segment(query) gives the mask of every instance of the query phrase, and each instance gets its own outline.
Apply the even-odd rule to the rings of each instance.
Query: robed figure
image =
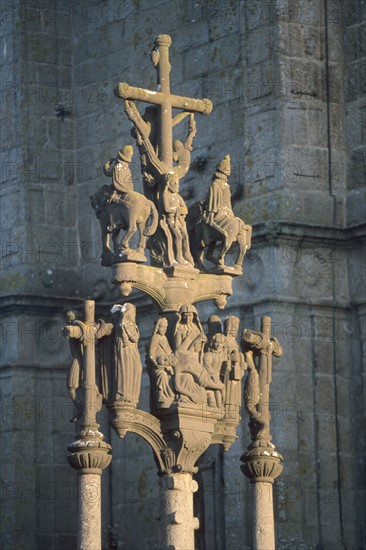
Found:
[[[138,347],[138,343],[140,334],[136,322],[136,309],[133,304],[127,303],[122,306],[119,314],[114,322],[115,360],[115,375],[116,401],[124,401],[136,406],[139,400],[142,370],[142,366]]]
[[[152,338],[148,349],[147,360],[147,367],[150,378],[151,386],[151,410],[153,413],[156,409],[165,408],[169,408],[174,399],[174,393],[173,376],[174,372],[173,367],[177,362],[166,336],[168,322],[166,318],[160,318],[156,323]]]

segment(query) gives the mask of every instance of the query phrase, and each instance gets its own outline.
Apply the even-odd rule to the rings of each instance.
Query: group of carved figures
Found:
[[[244,375],[245,365],[243,354],[239,350],[239,346],[236,340],[239,327],[239,318],[229,317],[225,322],[225,334],[222,329],[221,320],[216,316],[211,316],[208,321],[208,338],[204,333],[195,308],[191,305],[182,305],[171,340],[171,346],[166,335],[168,324],[167,319],[161,318],[157,321],[146,358],[148,371],[151,382],[151,411],[168,408],[174,403],[218,408],[232,414],[238,414],[241,401],[240,381]]]
[[[153,120],[156,115],[153,107],[148,107],[142,117],[133,102],[125,100],[125,111],[134,125],[132,132],[138,145],[144,189],[144,195],[134,191],[130,166],[133,154],[132,145],[124,146],[118,153],[116,158],[109,159],[104,165],[104,174],[112,179],[111,185],[103,185],[91,198],[91,203],[100,222],[103,248],[102,265],[109,265],[122,261],[146,262],[145,249],[149,248],[152,265],[159,267],[182,266],[206,270],[204,264],[205,258],[219,268],[225,267],[225,255],[234,243],[238,243],[238,251],[233,269],[240,272],[244,256],[251,243],[251,227],[235,216],[232,209],[230,188],[228,181],[231,171],[229,154],[217,165],[206,200],[193,204],[189,211],[179,191],[179,180],[188,172],[193,139],[197,133],[193,113],[182,112],[173,121],[173,126],[189,115],[188,135],[186,141],[175,140],[173,144],[173,158],[176,163],[170,171],[166,171],[156,152]],[[140,233],[137,248],[130,247],[130,240],[136,232]],[[219,254],[214,254],[217,243],[221,243]],[[119,235],[121,229],[126,231],[121,241]]]
[[[150,378],[150,391],[151,413],[159,415],[159,411],[176,406],[190,407],[218,411],[223,419],[236,424],[240,421],[239,411],[242,401],[242,378],[248,368],[244,391],[244,403],[251,420],[251,431],[254,438],[267,431],[269,415],[260,403],[262,391],[260,377],[260,365],[258,351],[262,349],[264,340],[260,332],[244,330],[241,336],[240,345],[237,341],[240,321],[236,316],[227,317],[223,326],[220,317],[212,314],[207,321],[208,332],[206,337],[195,307],[191,305],[182,305],[168,340],[169,321],[164,317],[158,318],[146,355],[147,370]],[[96,324],[96,333],[99,344],[100,391],[107,406],[117,405],[135,408],[139,400],[142,370],[142,365],[138,348],[139,330],[136,321],[136,308],[132,303],[112,307],[113,322],[109,323],[99,320]],[[81,404],[77,394],[81,384],[82,362],[82,344],[70,339],[73,358],[68,380],[69,393],[79,413],[73,420],[80,418]],[[265,345],[264,353],[280,350],[279,343],[272,337]],[[265,383],[269,385],[270,373],[265,373]],[[78,324],[74,316],[69,322]]]

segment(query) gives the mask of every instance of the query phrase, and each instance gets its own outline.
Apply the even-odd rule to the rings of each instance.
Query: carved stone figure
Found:
[[[207,330],[208,328],[207,337],[207,342],[205,347],[205,351],[207,351],[211,347],[213,336],[218,333],[222,333],[222,325],[220,317],[216,315],[211,315],[208,320],[207,323]]]
[[[241,387],[242,381],[246,367],[243,354],[240,350],[237,340],[240,322],[239,317],[231,316],[225,320],[224,326],[226,337],[227,367],[224,380],[226,389],[225,410],[226,419],[239,423],[240,418],[239,412],[242,401],[242,391]]]
[[[98,340],[98,348],[99,352],[98,356],[99,384],[101,393],[103,397],[103,402],[108,405],[114,401],[115,397],[115,362],[114,323],[107,323],[99,319],[97,332]]]
[[[117,153],[117,157],[107,160],[104,165],[104,174],[109,177],[112,177],[112,185],[115,190],[121,193],[127,193],[134,190],[130,167],[129,166],[132,160],[133,154],[133,149],[131,145],[126,145]]]
[[[82,369],[83,363],[82,341],[74,338],[68,338],[71,353],[73,358],[69,370],[67,378],[67,387],[69,395],[74,404],[77,413],[70,419],[70,422],[77,422],[82,416],[83,412],[83,408],[81,400],[78,395],[78,391],[81,387],[82,383]],[[76,315],[74,311],[69,311],[67,314],[67,321],[69,325],[79,326],[79,323],[76,319]]]
[[[125,402],[133,406],[137,405],[139,399],[142,370],[142,366],[138,348],[139,334],[139,330],[136,323],[136,307],[132,304],[128,303],[121,306],[114,306],[111,313],[118,313],[114,323],[115,359],[115,378],[116,400]]]
[[[184,201],[179,194],[179,179],[172,173],[167,173],[165,181],[166,181],[162,196],[162,202],[161,206],[163,217],[162,215],[161,226],[165,233],[167,240],[168,254],[170,265],[178,264],[183,265],[189,265],[193,267],[194,261],[189,249],[189,241],[185,219],[186,215],[188,211]]]
[[[166,165],[159,159],[157,139],[157,110],[155,106],[148,106],[143,115],[140,114],[133,100],[124,100],[126,114],[134,126],[131,135],[135,138],[139,152],[145,195],[157,204],[157,183],[167,171]],[[194,114],[185,111],[173,117],[171,123],[173,128],[189,115],[189,120],[188,133],[185,143],[179,140],[175,140],[172,145],[173,149],[173,161],[177,163],[176,166],[172,166],[172,172],[180,179],[185,176],[189,169],[192,146],[192,142],[196,135],[196,124],[194,118]]]
[[[151,389],[151,410],[163,408],[169,408],[174,399],[174,388],[172,375],[174,374],[173,366],[177,364],[177,360],[173,353],[166,336],[168,322],[166,318],[161,318],[156,322],[154,331],[148,351],[147,360],[147,364],[150,377]]]
[[[207,389],[207,400],[208,406],[213,407],[221,408],[225,401],[225,386],[222,382],[221,378],[225,371],[226,367],[226,347],[225,349],[226,338],[224,334],[220,333],[215,333],[212,337],[210,345],[203,358],[203,363],[211,379],[217,385],[217,389]]]
[[[245,385],[244,392],[245,406],[250,418],[249,425],[251,433],[252,441],[260,440],[271,441],[271,436],[269,432],[270,415],[269,408],[269,387],[272,377],[272,355],[279,357],[284,353],[277,338],[270,336],[270,327],[271,321],[270,317],[264,316],[262,319],[262,332],[245,329],[242,335],[242,342],[245,360],[248,365],[249,373]]]
[[[129,163],[132,157],[131,146],[125,146],[119,153],[117,159],[111,159],[105,163],[104,168],[105,174],[112,178],[113,182],[111,186],[103,185],[91,198],[91,203],[100,222],[102,238],[102,265],[111,265],[114,260],[120,261],[124,259],[137,262],[146,262],[145,250],[147,237],[152,235],[156,230],[158,223],[158,214],[154,204],[143,195],[134,191]],[[139,241],[136,249],[131,249],[129,245],[130,239],[139,230]],[[119,235],[121,228],[126,232],[120,243]],[[111,246],[111,236],[113,244],[113,252]],[[151,223],[147,224],[151,217]]]
[[[249,427],[252,439],[255,439],[257,434],[260,432],[260,428],[265,429],[266,424],[261,413],[257,408],[260,400],[260,391],[259,376],[253,358],[253,352],[248,352],[245,354],[248,370],[248,374],[245,381],[244,392],[244,400],[246,412],[249,416]]]
[[[215,265],[220,270],[226,271],[231,269],[236,274],[241,274],[244,255],[251,246],[251,236],[252,228],[234,215],[231,204],[231,196],[230,187],[227,180],[231,172],[230,156],[228,155],[217,165],[206,201],[197,203],[193,206],[189,216],[188,225],[192,234],[193,249],[197,267],[204,270],[205,248],[206,246],[206,259]],[[239,250],[233,268],[225,267],[225,258],[226,254],[234,243],[237,243]],[[220,250],[217,258],[214,254],[217,242],[221,242]]]
[[[174,368],[175,380],[175,390],[177,394],[177,398],[180,403],[184,403],[207,404],[207,395],[206,390],[222,390],[224,386],[221,382],[214,379],[203,365],[203,352],[206,341],[206,337],[204,333],[195,307],[191,305],[182,305],[179,311],[179,317],[173,336],[175,355],[178,361]]]
[[[173,167],[173,171],[176,176],[179,180],[185,176],[189,170],[193,140],[196,136],[196,125],[193,113],[189,113],[189,123],[188,130],[188,134],[185,142],[178,140],[174,140],[173,145],[173,159],[177,164]],[[180,116],[184,115],[188,114],[188,113],[181,113]]]

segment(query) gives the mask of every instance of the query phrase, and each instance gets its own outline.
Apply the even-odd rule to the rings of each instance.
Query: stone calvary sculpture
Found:
[[[125,113],[133,126],[131,132],[139,154],[144,195],[135,191],[130,168],[133,152],[132,145],[125,145],[104,164],[104,174],[113,181],[104,185],[91,196],[91,202],[100,223],[103,244],[102,265],[111,267],[113,283],[119,286],[122,296],[128,296],[135,287],[153,298],[161,312],[146,350],[145,362],[150,382],[150,413],[138,408],[143,367],[139,347],[138,313],[132,303],[114,304],[110,320],[94,320],[94,301],[85,301],[84,321],[77,320],[75,312],[69,312],[64,334],[69,340],[73,358],[66,386],[76,409],[72,421],[81,421],[81,430],[76,441],[69,448],[68,461],[80,472],[79,548],[100,548],[100,509],[94,508],[93,533],[89,521],[92,516],[83,496],[91,479],[100,486],[100,475],[111,461],[111,448],[99,430],[96,415],[104,405],[108,408],[110,424],[121,438],[131,431],[144,438],[151,446],[160,477],[160,539],[162,549],[194,550],[194,531],[199,525],[193,514],[193,494],[198,488],[191,476],[197,471],[196,462],[211,443],[220,444],[227,451],[237,438],[236,430],[240,422],[243,397],[248,416],[252,442],[243,457],[243,471],[252,482],[270,484],[281,471],[281,457],[271,441],[269,403],[272,357],[282,355],[282,349],[277,339],[270,335],[270,318],[262,317],[262,332],[245,329],[239,337],[240,319],[232,315],[223,320],[217,315],[210,315],[205,333],[194,303],[212,298],[219,309],[223,309],[232,293],[232,278],[241,275],[244,256],[251,245],[252,228],[233,213],[229,181],[231,170],[230,155],[220,158],[205,200],[188,208],[180,193],[180,180],[188,173],[193,145],[197,132],[195,114],[210,115],[213,104],[207,99],[194,99],[171,94],[170,89],[169,35],[159,35],[155,39],[151,55],[152,63],[157,72],[157,92],[120,83],[115,86],[115,95],[123,101]],[[173,140],[173,129],[184,121],[188,122],[186,141]],[[274,548],[273,530],[262,525],[267,549]],[[234,244],[238,250],[233,263],[227,262],[227,253]],[[141,115],[136,102],[148,103]],[[258,538],[255,534],[253,547],[258,548]],[[137,233],[138,243],[130,244]],[[180,111],[173,117],[172,109]]]

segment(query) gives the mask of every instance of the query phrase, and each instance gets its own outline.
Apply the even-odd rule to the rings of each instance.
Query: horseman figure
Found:
[[[101,227],[103,251],[102,256],[102,265],[110,265],[115,261],[127,260],[137,262],[146,262],[145,250],[147,237],[153,235],[156,230],[158,222],[158,215],[155,205],[143,195],[134,190],[130,167],[133,154],[133,147],[127,144],[118,153],[116,158],[109,159],[104,165],[104,174],[112,179],[112,185],[105,185],[98,189],[96,193],[90,197],[92,206],[100,222]],[[131,237],[139,230],[139,240],[137,248],[130,248],[129,244]],[[127,231],[120,243],[119,234],[121,229]],[[111,237],[113,244],[113,251],[111,247]],[[147,223],[151,216],[151,223]]]
[[[214,264],[219,271],[227,271],[237,274],[242,274],[242,264],[245,253],[250,248],[252,228],[234,215],[231,203],[231,192],[228,178],[231,173],[231,164],[230,157],[228,154],[216,167],[206,201],[193,206],[190,212],[189,221],[189,226],[193,234],[191,232],[192,247],[197,267],[204,270],[204,249],[206,245],[206,259]],[[239,251],[233,267],[225,266],[225,255],[235,241],[238,245]],[[214,254],[217,242],[221,242],[220,252],[216,258]],[[199,223],[194,224],[193,219],[197,217],[197,207],[200,211]]]

